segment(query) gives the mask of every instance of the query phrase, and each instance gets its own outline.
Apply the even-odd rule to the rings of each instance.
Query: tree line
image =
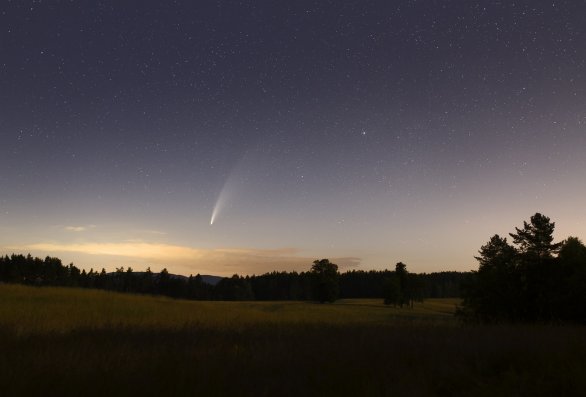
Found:
[[[566,323],[577,323],[586,324],[586,247],[577,237],[570,237],[555,244],[553,234],[556,225],[547,216],[537,213],[531,217],[529,222],[524,221],[522,227],[509,234],[512,239],[512,244],[508,242],[506,237],[495,235],[484,245],[480,248],[478,257],[479,267],[462,286],[462,306],[457,314],[467,321],[490,323],[511,322]]]
[[[80,269],[73,264],[63,265],[60,259],[48,256],[44,259],[20,254],[0,257],[0,282],[13,283],[41,286],[63,286],[101,289],[122,292],[163,295],[175,298],[198,300],[307,300],[323,302],[331,302],[341,298],[371,298],[384,299],[385,303],[402,306],[410,302],[427,298],[458,297],[460,293],[459,285],[471,273],[459,272],[445,272],[425,274],[408,273],[404,264],[402,269],[374,271],[353,270],[339,274],[338,267],[327,259],[316,260],[307,272],[272,272],[260,275],[246,276],[235,275],[223,278],[215,284],[209,283],[199,274],[188,277],[170,274],[166,269],[156,273],[149,268],[145,271],[135,271],[130,267],[119,267],[113,272]]]

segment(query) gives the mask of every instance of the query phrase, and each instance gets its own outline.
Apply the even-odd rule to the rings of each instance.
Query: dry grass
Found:
[[[0,318],[3,326],[11,328],[19,334],[57,332],[63,333],[78,329],[117,327],[132,327],[166,329],[175,329],[195,325],[211,327],[236,327],[263,324],[285,323],[320,324],[384,324],[401,319],[454,322],[453,315],[458,300],[438,299],[415,304],[414,309],[401,309],[383,305],[381,300],[366,299],[342,300],[334,304],[319,304],[308,302],[220,302],[175,300],[163,297],[123,294],[97,290],[80,290],[64,288],[34,288],[17,285],[1,285],[0,290]]]
[[[581,396],[586,388],[586,334],[584,327],[461,327],[450,316],[456,301],[430,301],[411,310],[389,308],[373,300],[349,300],[330,305],[290,302],[186,302],[154,297],[125,295],[96,291],[45,288],[41,289],[2,285],[0,289],[0,380],[3,396],[41,395],[128,396],[192,395],[215,396],[403,396],[485,396],[504,395],[527,396]]]

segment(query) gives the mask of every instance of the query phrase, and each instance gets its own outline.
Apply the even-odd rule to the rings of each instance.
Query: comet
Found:
[[[226,195],[225,190],[226,192],[226,184],[225,184],[220,193],[217,199],[213,209],[210,221],[210,226],[213,225],[219,213],[224,206],[226,199],[225,200]]]
[[[210,226],[216,222],[217,218],[226,206],[226,204],[230,201],[229,198],[234,195],[235,185],[236,185],[235,178],[236,169],[238,168],[238,163],[233,169],[229,176],[225,181],[215,203],[211,216],[210,222]]]
[[[253,168],[252,165],[255,158],[251,150],[247,150],[236,163],[227,177],[215,203],[211,216],[210,222],[210,226],[214,225],[217,219],[220,214],[231,200],[231,198],[242,192],[250,176],[249,174]]]
[[[213,225],[215,219],[219,210],[219,206],[218,205],[219,201],[217,201],[215,206],[214,207],[213,211],[211,216],[210,225]]]

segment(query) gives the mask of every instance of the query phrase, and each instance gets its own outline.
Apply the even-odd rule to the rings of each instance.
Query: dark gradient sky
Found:
[[[403,260],[412,272],[475,269],[474,253],[494,232],[504,235],[539,211],[556,221],[558,241],[570,235],[586,237],[586,3],[582,1],[246,1],[3,1],[0,9],[0,251],[58,256],[84,267],[168,268],[178,273],[249,274],[273,270],[307,270],[314,259],[328,257],[344,268],[381,269]]]

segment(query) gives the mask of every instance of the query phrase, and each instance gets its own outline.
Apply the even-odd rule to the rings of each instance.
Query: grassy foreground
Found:
[[[470,396],[517,395],[522,396],[583,395],[586,385],[586,329],[578,327],[525,326],[513,327],[461,327],[451,317],[456,301],[431,300],[412,309],[396,309],[371,300],[349,300],[331,305],[294,302],[193,302],[154,297],[118,294],[99,291],[0,285],[0,392],[1,396],[42,395],[126,396],[132,395],[278,396],[396,396]]]

